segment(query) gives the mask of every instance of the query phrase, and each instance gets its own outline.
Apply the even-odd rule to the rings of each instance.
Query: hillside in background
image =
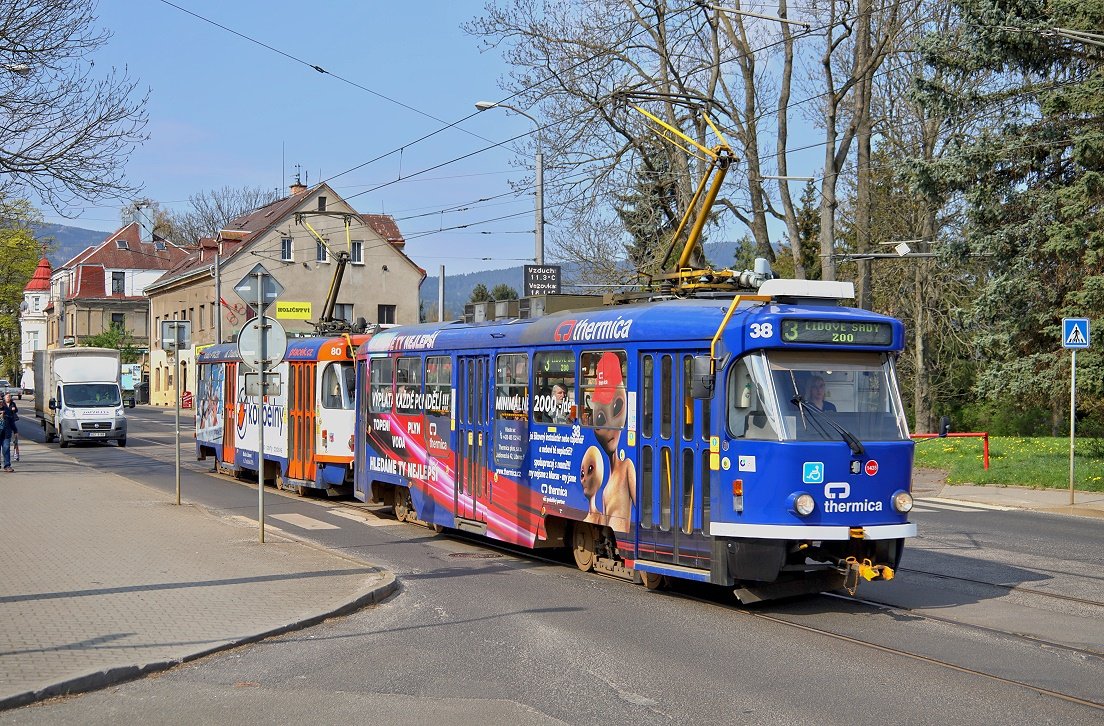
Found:
[[[55,224],[43,224],[33,226],[35,236],[39,241],[51,245],[47,255],[54,269],[66,262],[90,245],[97,245],[105,240],[111,233],[100,231]]]
[[[502,283],[510,285],[522,296],[524,276],[523,265],[513,267],[462,274],[445,276],[445,308],[449,318],[459,317],[475,286],[481,283],[489,290]],[[731,264],[735,254],[736,242],[716,242],[705,244],[705,255],[714,265],[723,266]],[[437,308],[438,284],[438,275],[426,277],[420,289],[420,299],[423,311],[433,316]],[[572,264],[564,264],[561,273],[561,279],[566,282],[577,278],[576,271]],[[584,288],[565,290],[569,292],[586,292]],[[556,264],[554,260],[548,264]]]

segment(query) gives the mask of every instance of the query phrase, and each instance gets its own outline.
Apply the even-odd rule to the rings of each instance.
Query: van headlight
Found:
[[[791,495],[790,500],[790,507],[796,514],[802,517],[808,517],[815,509],[815,500],[810,494],[803,492],[798,492]]]
[[[62,417],[65,419],[77,419],[76,412],[72,409],[64,408],[62,412]]]
[[[115,414],[114,414],[116,418],[125,418],[125,412],[123,406],[119,406],[119,407],[115,409]]]
[[[894,493],[891,499],[894,510],[900,513],[907,513],[913,509],[913,498],[910,493],[901,490]]]

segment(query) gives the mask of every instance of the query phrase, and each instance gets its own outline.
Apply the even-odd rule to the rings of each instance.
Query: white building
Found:
[[[43,257],[40,261],[33,276],[24,289],[22,302],[20,307],[21,353],[21,379],[19,385],[25,390],[34,389],[33,364],[33,355],[35,350],[44,350],[46,346],[47,328],[47,309],[49,305],[52,268],[49,260]]]

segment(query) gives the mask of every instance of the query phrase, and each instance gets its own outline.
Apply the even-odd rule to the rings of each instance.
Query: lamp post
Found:
[[[512,111],[528,118],[537,126],[537,141],[535,159],[535,214],[536,218],[535,241],[535,261],[537,265],[544,265],[544,226],[543,203],[543,156],[541,145],[540,123],[530,114],[520,109],[506,104],[487,101],[480,101],[475,104],[476,110],[483,111],[497,107]]]

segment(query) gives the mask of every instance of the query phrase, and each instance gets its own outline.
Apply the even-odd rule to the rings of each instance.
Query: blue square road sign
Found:
[[[1090,343],[1089,322],[1088,318],[1064,318],[1062,338],[1064,348],[1075,349],[1084,349],[1089,348]]]

